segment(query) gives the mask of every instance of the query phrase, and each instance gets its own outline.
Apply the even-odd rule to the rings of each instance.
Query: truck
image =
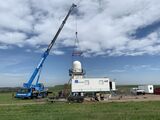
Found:
[[[130,94],[137,95],[145,95],[145,91],[143,89],[135,88],[131,88],[130,92],[132,93]]]
[[[154,89],[153,85],[141,85],[139,86],[138,87],[138,88],[144,90],[145,92],[145,93],[149,94],[153,94],[154,93]]]
[[[45,61],[51,50],[51,49],[60,33],[64,26],[69,16],[73,10],[77,5],[73,4],[72,5],[69,10],[68,13],[62,22],[62,23],[59,28],[57,32],[46,50],[43,54],[41,59],[39,63],[32,74],[28,82],[23,84],[23,87],[18,90],[15,97],[18,98],[33,98],[46,97],[48,94],[48,89],[44,87],[43,83],[39,83],[39,80],[41,73],[42,68]],[[36,84],[33,84],[33,82],[37,77]]]

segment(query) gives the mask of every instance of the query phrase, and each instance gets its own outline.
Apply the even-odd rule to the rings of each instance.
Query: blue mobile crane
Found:
[[[18,98],[31,98],[46,97],[48,94],[48,89],[45,88],[43,84],[44,83],[39,83],[39,80],[41,72],[44,62],[49,54],[51,49],[55,42],[57,38],[65,24],[69,16],[73,10],[77,5],[73,4],[72,5],[69,10],[68,13],[62,22],[62,23],[59,28],[53,39],[49,45],[47,49],[43,54],[41,59],[38,65],[35,69],[33,73],[28,82],[23,84],[23,87],[18,90],[18,92],[17,92],[15,97]],[[34,85],[33,82],[36,78],[37,77],[36,83]]]

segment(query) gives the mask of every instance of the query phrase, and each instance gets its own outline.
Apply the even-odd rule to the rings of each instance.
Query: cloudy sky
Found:
[[[78,4],[78,8],[73,11],[57,40],[50,54],[45,63],[42,73],[41,81],[45,83],[45,85],[50,86],[67,82],[69,78],[68,73],[68,69],[71,67],[72,59],[71,55],[75,41],[75,32],[77,27],[79,43],[79,49],[83,51],[83,57],[81,60],[87,73],[86,76],[91,77],[105,77],[107,76],[113,79],[119,84],[160,84],[160,0],[6,0],[1,2],[0,7],[0,86],[21,86],[23,82],[27,82],[34,69],[38,63],[43,52],[52,39],[66,14],[69,8],[73,2]]]

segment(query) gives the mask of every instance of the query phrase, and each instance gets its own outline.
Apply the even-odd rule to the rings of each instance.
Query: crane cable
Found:
[[[77,20],[77,14],[75,14],[75,46],[74,44],[75,51],[77,47],[77,51],[78,50],[79,44],[78,34],[78,30],[76,29],[78,29]],[[82,0],[78,0],[78,2],[76,2],[77,7],[76,8],[77,10],[80,6],[80,2],[81,4]],[[73,50],[73,52],[74,52],[74,51]]]
[[[78,15],[76,13],[75,18],[75,41],[73,50],[72,55],[72,63],[74,59],[74,57],[79,57],[82,65],[83,67],[83,51],[81,49],[79,40],[78,35],[78,21],[77,23],[78,18],[77,20]]]
[[[72,56],[81,56],[82,54],[82,53],[79,46],[79,42],[78,35],[77,26],[77,22],[76,22],[75,35],[75,41],[73,49]]]
[[[78,32],[77,18],[77,13],[75,16],[75,41],[72,53],[72,58],[71,62],[72,60],[71,65],[72,63],[74,59],[73,60],[74,55],[73,54],[76,50],[77,49],[78,50],[79,45]],[[80,2],[81,4],[82,0],[80,0],[76,3],[77,6],[77,10],[80,6]],[[71,78],[69,79],[67,85],[68,83],[68,88],[72,80]],[[70,93],[68,96],[68,98],[71,94],[71,90]],[[80,55],[82,58],[82,55],[84,53],[80,52],[83,53]]]

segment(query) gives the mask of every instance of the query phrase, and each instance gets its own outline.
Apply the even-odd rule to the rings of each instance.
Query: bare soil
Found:
[[[107,100],[104,101],[113,102],[121,102],[136,101],[160,101],[160,95],[148,94],[144,95],[135,95],[137,96],[132,95],[122,96],[124,95],[113,96]]]

